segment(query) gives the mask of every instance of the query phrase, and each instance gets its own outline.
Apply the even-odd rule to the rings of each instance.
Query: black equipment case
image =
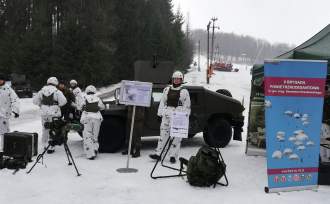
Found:
[[[18,132],[14,131],[16,132],[6,133],[4,135],[4,155],[7,156],[15,158],[23,158],[27,160],[25,161],[31,161],[32,157],[37,155],[38,153],[38,134],[36,133]]]

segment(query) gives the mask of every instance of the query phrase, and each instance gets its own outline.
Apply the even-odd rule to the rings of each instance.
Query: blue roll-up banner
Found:
[[[266,192],[292,191],[294,190],[313,189],[317,188],[319,159],[320,141],[320,135],[323,107],[323,101],[327,70],[327,61],[295,60],[269,60],[265,62],[264,70],[265,80],[264,86],[265,96],[265,119],[266,133],[267,163],[268,185],[265,189]]]

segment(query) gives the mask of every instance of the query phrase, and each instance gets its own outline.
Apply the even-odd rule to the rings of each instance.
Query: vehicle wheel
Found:
[[[27,96],[28,98],[32,98],[33,96],[32,90],[31,92],[29,92]]]
[[[232,95],[230,91],[226,89],[220,89],[216,91],[216,92],[226,96],[232,97]]]
[[[118,117],[110,116],[104,116],[104,120],[103,120],[101,125],[98,139],[99,143],[99,152],[104,153],[112,153],[116,152],[122,148],[125,142],[125,137],[126,131],[125,129],[126,125],[126,121],[125,120]]]
[[[227,120],[219,118],[212,121],[211,122],[203,133],[203,137],[206,144],[212,147],[218,148],[222,148],[226,146],[227,146],[231,139],[232,135],[232,128],[230,124]]]

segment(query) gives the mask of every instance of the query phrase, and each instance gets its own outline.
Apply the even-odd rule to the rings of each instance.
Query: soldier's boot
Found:
[[[141,157],[140,156],[140,150],[136,149],[136,151],[134,148],[132,151],[131,149],[131,154],[133,158]],[[124,150],[122,153],[122,155],[127,155],[128,154],[128,150]]]
[[[94,160],[96,157],[97,156],[93,156],[88,158],[90,160]]]
[[[161,158],[159,155],[155,154],[151,154],[148,156],[152,159],[156,160],[160,160]]]
[[[55,152],[55,147],[54,146],[50,146],[48,150],[47,151],[48,154],[51,154]]]
[[[176,163],[176,161],[175,157],[170,157],[170,163],[172,163],[172,164]]]
[[[140,157],[140,148],[134,148],[131,153],[133,159],[134,158]]]
[[[127,149],[123,151],[122,154],[123,155],[127,155],[128,154],[128,150]]]

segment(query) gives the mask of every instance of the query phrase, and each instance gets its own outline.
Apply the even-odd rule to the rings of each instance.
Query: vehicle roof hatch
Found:
[[[145,61],[139,60],[134,63],[134,79],[138,81],[148,82],[162,84],[168,84],[171,78],[172,74],[174,70],[174,63],[171,61],[158,61],[160,62]]]

